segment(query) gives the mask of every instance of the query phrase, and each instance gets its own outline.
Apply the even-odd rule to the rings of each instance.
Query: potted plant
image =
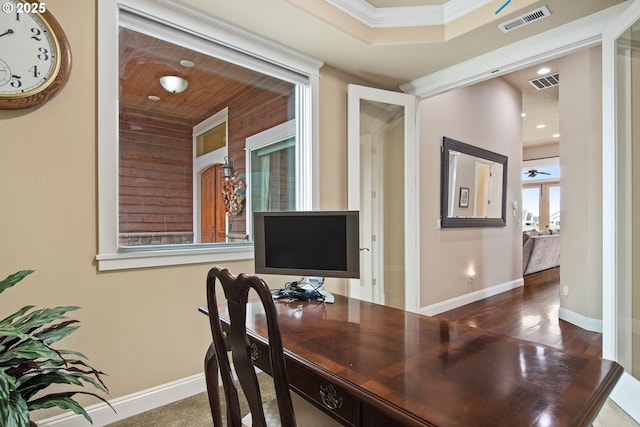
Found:
[[[54,349],[52,345],[79,328],[79,321],[66,318],[65,313],[80,308],[73,306],[39,309],[32,306],[26,306],[0,321],[0,425],[6,427],[25,427],[33,424],[30,420],[30,411],[40,409],[57,407],[64,410],[71,410],[93,423],[85,409],[72,397],[77,394],[89,394],[110,405],[104,398],[97,394],[79,390],[50,392],[45,389],[55,384],[64,384],[80,387],[90,384],[101,392],[108,393],[107,388],[101,378],[105,373],[96,370],[87,363],[87,357],[81,353],[68,350]],[[24,270],[11,275],[0,281],[0,294],[20,281],[34,270]]]

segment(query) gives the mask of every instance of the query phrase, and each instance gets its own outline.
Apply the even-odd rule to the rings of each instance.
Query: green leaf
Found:
[[[68,326],[73,324],[80,323],[76,320],[68,320],[55,325],[49,327],[40,332],[33,334],[44,342],[45,344],[50,345],[64,338],[72,333],[80,327],[79,325],[73,326]]]
[[[73,311],[80,308],[76,306],[63,306],[65,307],[46,308],[32,311],[14,322],[14,326],[15,326],[24,331],[30,333],[39,328],[52,322],[53,322],[67,318],[63,315],[69,311]]]
[[[9,399],[8,410],[9,408],[9,416],[7,419],[7,427],[29,427],[29,409],[26,402],[19,393],[12,393]]]
[[[0,325],[7,325],[12,323],[14,319],[24,315],[26,312],[35,307],[36,306],[26,306],[21,309],[15,313],[4,319],[0,321]]]
[[[54,350],[37,340],[27,340],[29,341],[24,341],[5,352],[0,355],[0,366],[16,366],[25,360],[49,359],[56,360],[61,360],[61,356]]]
[[[78,320],[69,320],[65,314],[80,308],[76,306],[64,306],[51,308],[37,309],[33,306],[26,306],[0,321],[0,427],[29,427],[29,414],[31,410],[57,407],[63,410],[72,410],[91,422],[89,415],[72,397],[77,394],[90,395],[110,405],[103,397],[91,392],[77,391],[47,394],[43,393],[51,384],[81,387],[91,385],[101,392],[109,392],[100,377],[105,373],[96,370],[86,362],[87,358],[84,354],[75,351],[54,349],[51,345],[70,335],[80,327]],[[0,282],[0,293],[18,283],[34,271],[24,270],[9,276]]]
[[[0,325],[0,354],[6,352],[9,348],[14,346],[21,341],[29,339],[29,335],[24,334],[21,331],[10,325]]]
[[[0,407],[0,422],[3,427],[29,427],[29,411],[27,403],[19,393],[11,392],[7,401],[2,401]]]
[[[108,393],[108,390],[102,381],[99,376],[96,375],[96,378],[93,377],[88,375],[77,373],[76,372],[75,376],[80,379],[86,382],[91,384],[97,389],[103,392]]]
[[[19,282],[25,277],[30,274],[34,272],[34,270],[23,270],[8,276],[0,282],[0,293],[9,288],[13,286]]]
[[[92,419],[80,404],[78,404],[71,396],[78,394],[90,395],[97,398],[107,404],[112,410],[114,409],[109,402],[97,394],[78,391],[73,392],[55,393],[44,396],[29,402],[28,405],[30,411],[38,409],[46,409],[56,407],[65,410],[71,410],[75,413],[83,416],[93,425]]]
[[[55,372],[47,372],[30,376],[26,378],[26,381],[18,384],[17,389],[23,396],[27,400],[31,399],[36,393],[45,389],[53,384],[67,384],[79,386],[83,385],[81,381],[74,375],[60,371]]]
[[[80,352],[69,350],[59,350],[59,353],[65,356],[68,355],[74,355],[78,357],[83,359],[88,360],[88,357],[82,353]],[[77,361],[75,362],[79,362],[81,361]]]
[[[15,379],[11,376],[7,374],[4,369],[0,369],[0,425],[4,425],[3,420],[7,420],[9,417],[9,400],[11,395],[15,390]]]

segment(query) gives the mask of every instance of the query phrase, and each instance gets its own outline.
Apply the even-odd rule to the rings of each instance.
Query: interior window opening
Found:
[[[228,61],[183,44],[172,43],[143,31],[121,26],[119,32],[119,131],[118,244],[121,248],[170,245],[213,244],[251,241],[249,225],[248,194],[260,209],[295,209],[296,170],[298,138],[294,135],[284,143],[255,151],[255,187],[248,189],[251,179],[247,176],[245,139],[284,123],[297,121],[296,83]]]

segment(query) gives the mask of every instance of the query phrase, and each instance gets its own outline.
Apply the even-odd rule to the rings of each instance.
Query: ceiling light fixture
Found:
[[[160,83],[163,88],[167,91],[174,94],[181,93],[186,90],[189,84],[187,80],[181,77],[177,76],[168,75],[160,77]]]
[[[546,125],[544,124],[540,124],[536,126],[538,129],[542,129],[546,127]]]
[[[543,75],[548,73],[552,70],[550,68],[546,67],[541,67],[537,72],[538,75]]]
[[[521,117],[526,117],[527,114],[523,112],[521,113]]]
[[[193,61],[185,59],[181,60],[180,60],[179,64],[183,66],[183,67],[190,68],[194,67],[195,65]]]
[[[558,133],[556,133],[551,136],[554,138],[559,138],[560,136],[560,134]]]

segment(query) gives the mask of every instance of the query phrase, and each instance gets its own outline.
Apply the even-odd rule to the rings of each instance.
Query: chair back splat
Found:
[[[282,343],[275,306],[268,286],[259,276],[241,274],[236,277],[226,269],[212,267],[207,276],[207,300],[209,312],[209,318],[213,339],[213,345],[218,362],[227,404],[227,426],[238,427],[242,425],[238,393],[234,383],[227,351],[231,351],[234,367],[251,412],[253,425],[259,427],[266,426],[264,410],[259,385],[251,355],[249,340],[246,331],[246,308],[250,288],[255,291],[263,304],[266,318],[269,344],[269,356],[282,427],[294,427],[296,423],[289,389]],[[224,336],[219,316],[216,294],[216,278],[220,283],[227,300],[230,325],[228,336]],[[217,401],[219,414],[219,397]],[[214,422],[217,417],[214,412]],[[210,398],[210,402],[217,400]]]

